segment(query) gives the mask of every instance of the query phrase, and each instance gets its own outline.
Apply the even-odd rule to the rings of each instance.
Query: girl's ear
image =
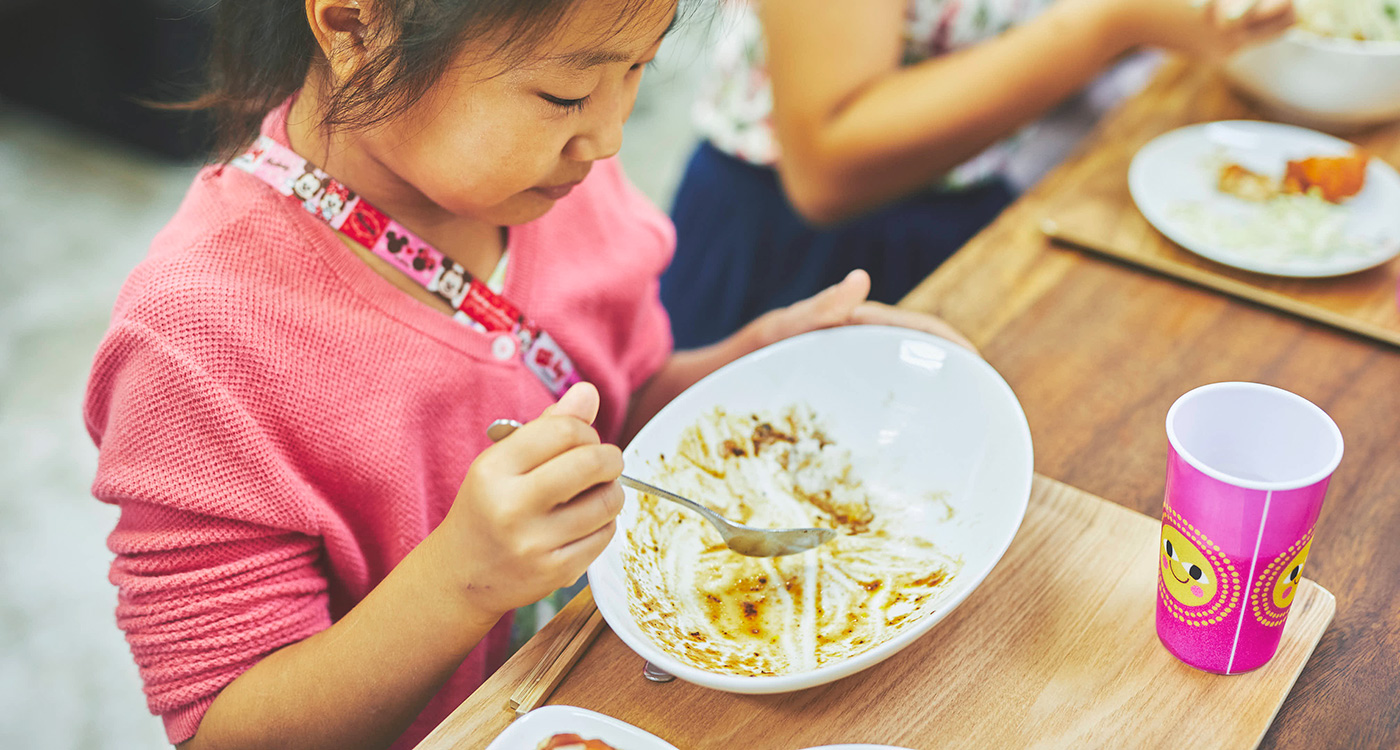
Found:
[[[344,80],[351,76],[363,60],[366,53],[366,40],[369,34],[374,0],[304,0],[311,30],[334,76],[339,79]]]

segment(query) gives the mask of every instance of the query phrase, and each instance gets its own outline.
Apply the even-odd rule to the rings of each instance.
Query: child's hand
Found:
[[[447,517],[433,533],[446,578],[474,611],[495,617],[538,600],[556,589],[572,584],[606,546],[615,529],[614,519],[623,506],[623,494],[617,482],[623,467],[621,450],[603,443],[591,425],[599,407],[599,394],[591,384],[578,384],[539,417],[480,454],[472,464]]]
[[[866,324],[897,326],[926,332],[946,338],[975,352],[976,348],[966,338],[940,318],[924,313],[894,307],[866,300],[870,287],[870,277],[862,270],[855,270],[839,283],[809,298],[762,315],[749,326],[762,346],[811,331],[838,326]]]
[[[1132,44],[1161,47],[1208,60],[1223,59],[1244,47],[1266,41],[1284,32],[1295,20],[1292,0],[1105,0],[1113,5],[1109,12],[1117,19],[1117,26]]]

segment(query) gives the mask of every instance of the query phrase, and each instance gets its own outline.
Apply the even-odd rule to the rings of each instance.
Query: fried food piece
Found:
[[[1283,193],[1305,195],[1315,193],[1330,203],[1339,204],[1364,189],[1368,156],[1360,151],[1356,151],[1349,155],[1340,157],[1315,157],[1288,162],[1283,184]]]
[[[595,739],[584,740],[580,735],[569,733],[571,734],[557,734],[544,741],[538,746],[538,750],[616,750],[601,740]]]
[[[1237,164],[1229,163],[1221,168],[1218,178],[1218,189],[1222,192],[1251,202],[1265,202],[1276,196],[1279,191],[1275,181],[1265,175],[1259,174]]]

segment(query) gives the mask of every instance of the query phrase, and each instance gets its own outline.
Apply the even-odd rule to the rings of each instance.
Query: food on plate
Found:
[[[1220,169],[1217,186],[1221,192],[1246,200],[1256,202],[1264,202],[1280,194],[1276,180],[1233,163],[1227,163]]]
[[[1333,157],[1313,157],[1287,162],[1283,179],[1279,181],[1234,163],[1224,163],[1220,166],[1216,187],[1222,192],[1251,202],[1266,202],[1282,194],[1315,196],[1329,203],[1340,204],[1359,193],[1364,188],[1369,157],[1358,151],[1348,155]]]
[[[1169,215],[1175,225],[1195,243],[1251,259],[1273,262],[1319,261],[1358,257],[1373,257],[1382,248],[1392,246],[1393,240],[1360,236],[1349,229],[1347,209],[1326,202],[1312,195],[1281,195],[1260,205],[1259,209],[1245,213],[1226,212],[1210,202],[1192,201],[1180,203],[1169,207]]]
[[[1208,201],[1181,202],[1168,208],[1172,218],[1192,241],[1256,260],[1276,262],[1311,261],[1348,257],[1372,256],[1391,241],[1355,235],[1348,226],[1351,214],[1345,204],[1364,189],[1369,157],[1358,150],[1344,156],[1318,156],[1288,161],[1280,178],[1262,174],[1217,155],[1207,161],[1215,170],[1217,191],[1258,205],[1249,209]]]
[[[537,745],[537,750],[617,750],[600,739],[583,739],[579,734],[556,734]]]
[[[1320,35],[1365,41],[1400,41],[1400,0],[1293,0],[1300,26]]]
[[[1331,203],[1338,204],[1360,192],[1364,187],[1368,157],[1360,152],[1354,152],[1350,155],[1338,157],[1315,157],[1288,162],[1283,182],[1283,193],[1309,195],[1315,192],[1323,199]]]
[[[764,528],[815,526],[839,530],[835,540],[806,553],[778,558],[748,558],[729,551],[713,528],[696,514],[643,495],[622,556],[629,584],[629,610],[643,632],[658,646],[682,662],[704,670],[752,676],[803,672],[874,648],[934,611],[940,596],[961,569],[962,560],[944,553],[917,529],[931,520],[946,520],[949,507],[940,493],[917,496],[871,488],[853,464],[850,452],[835,443],[809,408],[791,407],[778,413],[732,414],[717,408],[683,432],[676,453],[659,457],[653,482],[703,503],[735,521]]]

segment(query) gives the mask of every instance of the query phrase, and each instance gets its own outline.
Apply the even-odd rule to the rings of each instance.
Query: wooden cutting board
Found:
[[[642,679],[642,661],[607,630],[593,643],[547,702],[594,709],[645,729],[684,750],[733,747],[786,750],[843,742],[882,743],[914,748],[1067,747],[1255,747],[1335,614],[1333,595],[1307,579],[1299,587],[1277,656],[1256,672],[1227,677],[1200,672],[1175,661],[1155,639],[1154,612],[1159,521],[1038,475],[1023,526],[1001,563],[970,597],[926,636],[882,664],[835,683],[795,693],[763,696],[731,695],[680,682],[659,685]],[[422,750],[485,747],[514,718],[505,701],[553,636],[546,629],[418,747]]]
[[[1147,89],[1109,117],[1086,142],[1093,150],[1073,162],[1060,190],[1044,202],[1043,227],[1050,238],[1125,262],[1400,347],[1400,310],[1397,306],[1397,285],[1400,281],[1400,259],[1361,273],[1330,279],[1290,279],[1251,273],[1210,261],[1185,250],[1154,230],[1138,211],[1128,191],[1128,168],[1136,152],[1153,138],[1186,125],[1225,119],[1266,119],[1231,91],[1221,75],[1213,69],[1170,61]],[[1344,137],[1394,166],[1400,166],[1400,123]]]

